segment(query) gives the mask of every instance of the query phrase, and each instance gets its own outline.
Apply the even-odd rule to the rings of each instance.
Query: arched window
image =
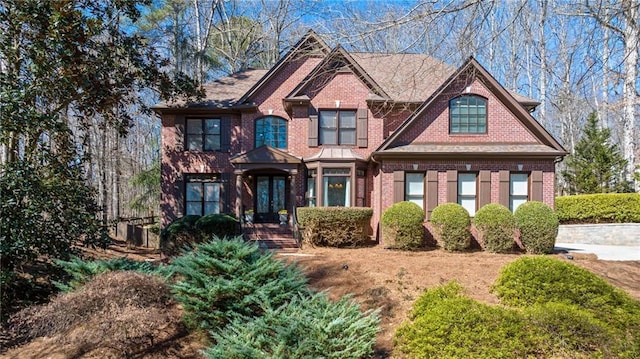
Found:
[[[255,148],[259,147],[263,145],[267,145],[276,148],[283,149],[287,147],[287,121],[283,118],[272,116],[267,116],[256,120],[255,131]]]
[[[487,132],[487,120],[486,99],[478,96],[468,95],[463,95],[450,100],[449,104],[450,122],[450,134],[483,134]]]

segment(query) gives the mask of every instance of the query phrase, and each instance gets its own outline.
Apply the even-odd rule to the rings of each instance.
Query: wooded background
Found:
[[[638,164],[637,129],[640,104],[638,68],[640,25],[638,0],[554,1],[550,0],[432,1],[208,0],[165,0],[135,5],[142,16],[135,22],[125,13],[111,14],[121,30],[130,35],[140,35],[145,43],[167,59],[161,70],[171,75],[184,73],[203,83],[248,68],[269,68],[309,29],[316,31],[331,47],[339,43],[350,51],[426,53],[456,67],[470,56],[476,57],[506,88],[541,102],[533,115],[543,125],[572,153],[581,136],[584,124],[592,111],[597,114],[599,128],[611,130],[611,144],[617,144],[627,163],[623,176],[630,181]],[[123,107],[112,113],[115,118],[126,112],[132,120],[115,126],[103,116],[75,116],[73,109],[63,112],[73,133],[75,146],[85,155],[84,168],[87,179],[96,192],[103,219],[157,214],[159,194],[160,119],[144,107],[159,101],[158,92],[148,88],[138,87],[129,96],[138,96],[142,102]],[[8,142],[2,141],[0,148],[0,163],[8,162],[11,153]],[[564,194],[565,188],[560,177],[559,192]],[[0,60],[0,70],[9,66]]]

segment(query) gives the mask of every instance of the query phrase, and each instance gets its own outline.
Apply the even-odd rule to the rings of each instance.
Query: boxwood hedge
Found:
[[[478,232],[480,244],[486,251],[500,253],[507,252],[513,249],[515,243],[514,239],[514,235],[516,227],[514,216],[508,208],[496,203],[492,203],[484,206],[478,210],[474,218],[473,222]]]
[[[434,236],[439,245],[446,250],[451,251],[458,251],[463,250],[469,247],[471,243],[471,235],[470,228],[471,222],[469,212],[463,207],[456,203],[445,203],[438,206],[433,210],[430,221],[434,229]]]
[[[311,245],[339,247],[352,246],[357,246],[366,244],[371,240],[370,235],[371,230],[370,221],[374,211],[370,208],[360,207],[299,207],[297,210],[297,216],[298,222],[302,230],[303,241]]]
[[[557,216],[552,208],[541,202],[533,201],[523,203],[518,207],[514,214],[516,224],[520,232],[520,240],[525,249],[528,253],[539,254],[552,253],[554,248],[559,226],[559,222]]]
[[[564,224],[593,223],[640,223],[640,193],[607,193],[605,194],[592,194],[565,196],[557,197],[555,201],[556,211],[560,222]]]
[[[425,217],[423,209],[415,203],[407,201],[403,201],[394,204],[385,210],[381,219],[382,237],[387,247],[391,248],[411,250],[423,247],[424,241],[424,228],[423,224]]]

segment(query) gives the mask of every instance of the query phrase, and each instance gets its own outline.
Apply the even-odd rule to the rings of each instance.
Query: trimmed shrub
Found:
[[[196,243],[200,242],[200,237],[198,232],[195,227],[195,223],[201,218],[197,215],[188,215],[175,220],[160,232],[160,246],[163,252],[168,255],[177,255],[182,248],[188,247]]]
[[[424,229],[423,224],[425,217],[423,209],[413,202],[403,201],[394,204],[385,210],[381,218],[382,234],[383,240],[388,247],[398,249],[413,250],[423,247],[424,241]]]
[[[480,245],[487,251],[497,253],[503,253],[512,250],[514,245],[514,233],[516,228],[514,216],[508,208],[496,203],[492,203],[484,206],[478,210],[474,218],[473,223],[478,232]]]
[[[519,312],[482,304],[463,295],[461,287],[454,281],[443,286],[428,290],[417,300],[411,313],[412,321],[405,323],[399,327],[395,335],[395,348],[400,352],[414,358],[523,358],[536,353],[535,346],[530,341],[526,324]]]
[[[524,203],[517,208],[514,214],[515,221],[520,233],[520,240],[528,253],[539,254],[552,253],[554,248],[559,226],[559,222],[557,216],[552,208],[541,202],[532,201]]]
[[[450,251],[460,251],[468,248],[471,244],[471,234],[470,229],[471,221],[468,211],[463,207],[456,203],[445,203],[438,206],[433,210],[430,221],[433,226],[435,239],[443,249]]]
[[[335,302],[330,301],[323,292],[310,296],[300,296],[293,298],[291,302],[278,308],[268,308],[262,316],[251,320],[237,319],[231,322],[222,332],[212,334],[216,344],[205,352],[206,357],[213,358],[332,358],[338,359],[347,358],[363,358],[371,356],[379,328],[379,317],[377,312],[360,312],[358,305],[347,297]]]
[[[201,234],[203,240],[208,240],[215,236],[220,237],[218,238],[233,237],[239,235],[238,226],[239,222],[233,217],[226,214],[210,214],[200,217],[195,223],[195,229]]]
[[[534,305],[551,302],[572,306],[586,310],[595,318],[604,323],[611,332],[610,337],[612,349],[620,357],[640,357],[640,344],[637,340],[640,335],[640,302],[632,298],[622,291],[614,287],[601,278],[587,270],[561,260],[545,257],[526,257],[517,260],[504,267],[501,272],[492,289],[504,304],[524,308]]]
[[[555,201],[556,212],[558,216],[560,223],[567,224],[590,223],[640,223],[640,193],[609,193],[605,194],[595,194],[564,196],[557,197]]]
[[[124,257],[105,260],[87,261],[76,257],[69,261],[55,261],[66,273],[70,279],[68,283],[54,282],[55,286],[63,292],[70,292],[80,287],[90,280],[95,276],[99,274],[115,271],[134,271],[146,274],[153,274],[157,270],[151,263],[145,262],[135,261]]]
[[[370,242],[370,221],[374,211],[370,208],[358,207],[301,207],[297,209],[297,216],[298,222],[302,228],[302,236],[304,242],[315,246],[329,246],[334,247],[357,246],[363,245]]]
[[[244,242],[240,236],[229,240],[215,239],[196,245],[194,250],[175,259],[167,268],[168,275],[177,275],[177,282],[170,286],[176,299],[184,308],[184,321],[193,328],[218,331],[235,318],[250,318],[260,316],[269,308],[276,308],[288,302],[299,293],[308,293],[306,279],[298,268],[273,258],[273,254],[269,252],[263,253],[255,243]]]

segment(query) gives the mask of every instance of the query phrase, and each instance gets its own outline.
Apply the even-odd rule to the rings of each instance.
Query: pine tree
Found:
[[[576,145],[574,153],[568,156],[566,163],[566,169],[561,172],[567,183],[567,189],[570,194],[604,193],[613,192],[629,192],[633,189],[630,184],[625,178],[625,170],[627,162],[621,153],[617,144],[612,143],[609,128],[599,129],[597,125],[597,116],[594,112],[589,115],[582,136]]]

